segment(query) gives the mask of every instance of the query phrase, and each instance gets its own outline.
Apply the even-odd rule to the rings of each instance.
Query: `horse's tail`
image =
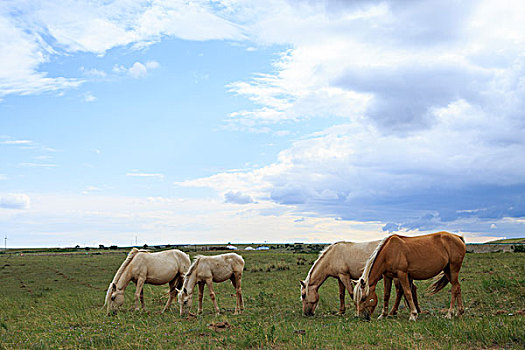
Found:
[[[136,248],[132,248],[130,252],[128,253],[127,257],[121,265],[117,271],[113,279],[108,288],[105,299],[104,306],[109,305],[111,294],[115,285],[118,281],[122,275],[124,271],[134,257],[138,252],[143,251]]]
[[[429,295],[433,295],[437,293],[445,287],[449,282],[448,278],[446,276],[442,271],[441,273],[437,275],[434,279],[432,284],[427,288],[427,294]]]

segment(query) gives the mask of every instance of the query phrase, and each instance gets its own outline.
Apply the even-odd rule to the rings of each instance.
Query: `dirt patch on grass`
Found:
[[[215,331],[224,331],[230,329],[232,326],[226,321],[222,322],[218,322],[214,323],[208,325],[208,328]]]

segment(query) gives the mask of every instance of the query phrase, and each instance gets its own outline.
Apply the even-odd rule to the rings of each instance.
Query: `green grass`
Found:
[[[305,348],[309,349],[374,348],[424,349],[445,348],[525,348],[525,254],[511,253],[467,254],[460,276],[466,312],[463,317],[448,320],[443,317],[450,302],[450,286],[431,298],[423,294],[430,281],[417,282],[420,304],[424,312],[415,323],[408,321],[408,311],[403,308],[397,317],[384,320],[361,321],[355,318],[353,306],[347,296],[347,313],[343,316],[335,315],[339,307],[337,282],[330,278],[320,290],[321,301],[314,317],[302,317],[298,280],[304,279],[317,254],[295,254],[283,251],[242,252],[246,262],[246,270],[243,277],[243,292],[246,309],[242,315],[234,316],[235,294],[231,283],[215,284],[215,290],[222,315],[216,317],[206,288],[203,315],[185,319],[179,317],[177,305],[164,315],[159,313],[165,303],[167,287],[145,286],[145,299],[148,312],[134,312],[129,310],[133,303],[134,284],[127,289],[124,310],[109,318],[101,308],[106,288],[126,254],[44,256],[0,254],[0,349],[24,348],[41,349],[98,349],[102,348],[123,349],[183,348],[188,349],[244,348]],[[223,329],[213,329],[208,325],[224,320],[232,327]],[[382,282],[378,294],[382,300]],[[381,302],[375,313],[377,317]]]

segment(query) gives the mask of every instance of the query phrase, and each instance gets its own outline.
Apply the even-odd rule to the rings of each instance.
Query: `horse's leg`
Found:
[[[397,278],[395,278],[394,281],[394,285],[396,292],[396,296],[394,304],[390,312],[389,311],[389,315],[396,315],[401,301],[401,298],[405,296],[404,295],[401,284]],[[408,307],[408,303],[407,301],[407,305]],[[406,301],[406,296],[405,299]]]
[[[342,281],[338,278],[339,291],[340,307],[338,314],[342,316],[345,312],[345,287]]]
[[[145,282],[145,278],[139,278],[136,283],[135,300],[135,310],[139,310],[139,299],[140,299],[142,306],[143,310],[145,308],[144,304],[143,295],[143,287]]]
[[[242,293],[241,283],[242,277],[242,273],[240,273],[234,277],[236,277],[236,293],[238,298],[239,304],[240,314],[244,309],[244,305]]]
[[[384,275],[383,277],[384,281],[384,303],[382,312],[380,316],[379,315],[379,319],[381,319],[388,316],[388,305],[390,297],[392,284],[392,278]]]
[[[240,314],[241,312],[241,307],[240,309],[242,297],[240,285],[240,280],[234,273],[230,278],[231,281],[236,291],[236,307],[234,313],[235,314]]]
[[[415,284],[412,279],[410,279],[411,289],[414,304],[419,315],[421,312],[421,310],[419,306],[417,294],[417,288]]]
[[[215,308],[216,314],[219,314],[220,312],[218,305],[217,305],[215,293],[213,289],[213,283],[211,278],[205,281],[208,287],[210,293],[210,297],[213,303]]]
[[[161,313],[164,313],[170,306],[174,297],[175,297],[177,292],[175,287],[177,283],[179,276],[178,276],[169,282],[170,291],[169,289],[169,297],[167,302]]]
[[[353,300],[353,284],[351,280],[351,276],[348,274],[340,274],[339,276],[339,280],[341,281],[348,292],[350,296],[350,299]],[[343,308],[343,312],[344,314],[344,310]]]
[[[203,301],[203,296],[205,283],[201,281],[201,282],[198,283],[199,294],[198,297],[198,314],[202,313],[203,309],[202,305]]]
[[[403,289],[403,291],[408,302],[410,309],[410,316],[409,320],[414,321],[416,321],[418,313],[413,300],[410,283],[407,273],[398,270],[397,275]]]
[[[449,280],[452,285],[451,292],[451,302],[450,307],[447,313],[446,318],[452,319],[454,313],[453,310],[457,299],[458,309],[458,316],[464,313],[463,305],[461,297],[461,288],[459,282],[459,268],[455,267],[451,267],[450,264],[444,271],[446,276]]]
[[[402,296],[403,297],[405,301],[407,308],[410,308],[408,301],[406,297],[403,292],[402,287],[398,279],[394,279],[394,283],[396,290],[396,298],[395,303],[392,308],[389,314],[390,315],[396,315],[401,301]],[[421,310],[418,303],[417,294],[417,288],[412,279],[409,279],[411,286],[411,290],[414,303],[415,306],[418,312],[418,314],[421,313]]]

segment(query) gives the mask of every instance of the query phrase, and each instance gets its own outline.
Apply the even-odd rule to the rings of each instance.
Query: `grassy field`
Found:
[[[233,315],[236,297],[230,282],[216,285],[217,300],[222,314],[216,317],[206,288],[203,316],[179,318],[177,305],[164,315],[159,313],[167,299],[165,287],[146,286],[144,293],[148,312],[134,312],[129,310],[133,302],[133,284],[127,290],[125,310],[109,318],[101,308],[106,288],[126,254],[86,254],[61,256],[37,256],[30,254],[0,254],[0,349],[22,348],[26,349],[91,348],[134,349],[175,348],[194,349],[223,348],[305,348],[309,349],[370,348],[430,349],[439,348],[490,348],[525,348],[525,253],[467,254],[460,276],[466,313],[463,317],[448,320],[443,317],[450,300],[450,286],[431,298],[422,293],[429,281],[417,282],[420,293],[420,304],[424,312],[415,323],[409,322],[407,309],[402,309],[397,317],[377,321],[380,304],[371,323],[355,319],[353,306],[347,295],[348,310],[345,316],[336,315],[339,305],[336,281],[330,278],[320,290],[321,301],[314,317],[302,317],[301,310],[299,280],[304,278],[317,255],[269,251],[265,252],[242,252],[246,262],[246,270],[243,279],[243,292],[246,309],[244,315]],[[219,322],[228,322],[224,328],[212,327]],[[378,294],[382,300],[382,290]]]

